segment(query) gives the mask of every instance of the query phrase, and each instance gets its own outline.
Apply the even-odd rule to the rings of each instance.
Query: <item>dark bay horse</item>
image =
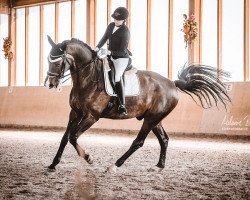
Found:
[[[165,165],[166,154],[169,138],[162,125],[161,121],[174,109],[178,102],[178,89],[189,94],[193,99],[194,94],[200,102],[202,107],[211,107],[213,103],[217,104],[220,100],[226,107],[226,103],[231,101],[228,95],[225,87],[218,77],[227,77],[228,74],[211,67],[202,65],[190,65],[184,68],[180,71],[178,76],[179,80],[172,81],[154,72],[138,70],[137,74],[140,82],[140,96],[126,97],[126,103],[128,110],[128,115],[124,117],[120,117],[117,111],[119,103],[115,101],[113,107],[107,109],[112,97],[106,94],[104,86],[103,63],[101,59],[98,59],[90,47],[86,44],[76,39],[67,40],[56,45],[48,36],[52,48],[48,58],[49,62],[49,67],[45,83],[49,88],[57,88],[66,71],[70,70],[73,85],[69,99],[71,110],[66,131],[63,136],[57,153],[52,163],[49,167],[50,170],[55,170],[55,166],[59,163],[65,147],[69,141],[75,148],[79,156],[84,158],[90,165],[94,159],[88,154],[78,145],[77,140],[79,136],[101,118],[120,119],[136,118],[139,120],[144,120],[141,128],[136,138],[127,152],[118,159],[115,164],[108,168],[108,171],[114,171],[124,163],[129,156],[135,152],[138,148],[142,147],[148,134],[152,130],[159,142],[161,148],[159,160],[156,166],[150,168],[150,171],[161,171]]]

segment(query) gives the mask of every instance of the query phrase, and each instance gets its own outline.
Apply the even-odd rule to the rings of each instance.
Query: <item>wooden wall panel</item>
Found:
[[[173,50],[172,46],[173,42],[173,6],[174,0],[169,0],[169,9],[168,13],[169,11],[168,22],[168,77],[171,81],[172,79],[172,68]]]
[[[90,46],[94,47],[96,42],[95,40],[96,30],[96,17],[95,13],[96,7],[95,0],[87,0],[87,22],[86,26],[87,32],[86,34],[87,38],[87,42]]]
[[[223,0],[218,0],[218,4],[217,8],[218,6],[217,15],[218,16],[217,29],[218,40],[217,49],[217,62],[218,70],[221,70],[222,68],[222,14],[223,10],[222,8],[223,4]]]
[[[111,23],[111,14],[112,16],[111,9],[111,5],[112,1],[111,0],[107,0],[107,25]]]
[[[43,46],[44,30],[44,6],[40,6],[40,37],[39,35],[40,39],[40,47],[39,64],[39,85],[43,85],[43,50],[44,50]]]
[[[25,86],[27,85],[28,81],[28,65],[29,51],[28,53],[29,47],[28,49],[29,45],[29,9],[27,6],[25,9]]]
[[[16,84],[16,10],[14,9],[10,9],[9,22],[9,36],[12,42],[11,51],[13,52],[14,56],[12,61],[9,61],[8,70],[8,85],[11,86],[15,86]]]
[[[188,45],[188,62],[191,63],[200,63],[200,50],[201,48],[200,43],[201,25],[201,12],[200,14],[201,8],[201,0],[189,0],[189,16],[194,13],[196,21],[198,25],[198,34],[196,39],[193,43],[189,44]]]

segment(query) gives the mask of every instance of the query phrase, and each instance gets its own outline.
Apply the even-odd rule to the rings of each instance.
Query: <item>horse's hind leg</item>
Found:
[[[136,138],[133,142],[131,146],[125,154],[120,158],[116,161],[115,165],[110,166],[107,170],[109,172],[115,172],[116,168],[121,166],[126,160],[129,156],[130,156],[138,149],[143,146],[145,140],[151,130],[153,126],[153,125],[145,120],[144,120],[143,124]]]
[[[169,138],[167,134],[161,124],[160,122],[159,124],[154,127],[153,128],[152,130],[153,132],[156,136],[157,137],[161,147],[160,156],[158,164],[155,166],[150,168],[149,171],[160,171],[165,167],[166,153],[168,145]]]

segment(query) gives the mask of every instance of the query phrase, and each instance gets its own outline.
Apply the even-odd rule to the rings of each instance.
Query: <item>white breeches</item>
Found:
[[[123,58],[113,59],[111,56],[111,59],[113,62],[115,70],[115,82],[119,82],[120,81],[123,74],[128,64],[129,60],[129,58]]]

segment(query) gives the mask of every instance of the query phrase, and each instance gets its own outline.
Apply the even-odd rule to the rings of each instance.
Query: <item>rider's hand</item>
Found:
[[[97,46],[94,50],[96,52],[98,52],[100,50]]]
[[[110,51],[106,49],[101,49],[101,54],[104,55],[111,55],[111,51]]]

